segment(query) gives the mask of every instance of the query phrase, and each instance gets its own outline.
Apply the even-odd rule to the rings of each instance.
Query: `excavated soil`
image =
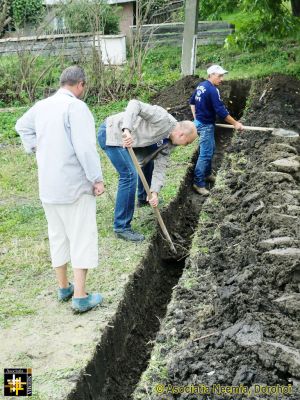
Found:
[[[178,120],[191,119],[192,116],[189,105],[189,98],[199,82],[205,79],[197,76],[188,76],[183,78],[172,85],[164,89],[152,99],[151,103],[159,105],[165,108]],[[242,115],[246,102],[251,82],[247,80],[240,80],[238,81],[225,81],[221,86],[222,97],[228,109],[232,115],[239,119]]]
[[[210,197],[202,207],[198,229],[193,245],[193,255],[189,258],[182,276],[175,288],[161,329],[156,338],[155,361],[150,362],[146,389],[144,380],[137,388],[134,398],[155,400],[170,399],[178,400],[189,399],[221,400],[228,399],[300,399],[300,291],[299,206],[300,192],[299,188],[300,172],[299,155],[300,147],[299,138],[279,138],[268,133],[246,132],[235,136],[225,155],[217,180]],[[300,80],[278,74],[252,83],[244,120],[247,125],[283,127],[300,132]],[[187,97],[200,78],[190,77],[169,88],[157,99],[159,104],[183,115],[188,115]],[[157,383],[170,388],[192,385],[206,385],[208,391],[201,394],[181,393],[156,393],[154,389]],[[290,385],[290,394],[255,393],[255,385],[269,386]],[[212,390],[213,385],[232,386],[241,385],[251,391],[247,394],[224,394]],[[236,96],[247,87],[244,81],[234,89],[227,82],[223,88]],[[235,102],[236,116],[243,108],[244,101],[240,106]]]
[[[269,385],[292,385],[293,393],[288,399],[299,400],[300,366],[299,346],[300,342],[299,315],[300,294],[299,235],[299,142],[297,138],[280,138],[267,133],[243,133],[233,139],[231,130],[216,130],[217,152],[214,167],[219,176],[208,200],[192,192],[193,165],[189,168],[177,196],[162,214],[178,250],[178,255],[172,254],[159,232],[154,238],[151,246],[135,273],[131,276],[116,315],[104,333],[93,358],[68,397],[71,400],[95,399],[104,400],[141,399],[145,400],[188,399],[218,400],[233,399],[272,399],[271,395],[220,395],[213,393],[198,395],[187,393],[155,393],[156,383],[181,387],[188,385],[243,385],[250,389],[254,384]],[[300,85],[298,80],[279,75],[253,82],[243,81],[225,82],[221,89],[222,96],[231,113],[239,119],[246,108],[246,124],[282,127],[300,131]],[[178,119],[192,119],[187,99],[201,78],[188,76],[162,92],[151,101],[163,106]],[[197,229],[191,255],[185,263],[193,235]],[[148,363],[147,384],[140,378]],[[148,362],[152,350],[154,355]]]
[[[198,217],[205,199],[192,191],[193,165],[197,158],[195,154],[176,196],[167,209],[163,210],[162,215],[177,250],[177,254],[172,253],[168,245],[158,230],[152,241],[150,248],[136,271],[131,277],[128,283],[122,300],[115,316],[103,334],[94,356],[79,379],[75,388],[67,398],[71,400],[95,399],[104,400],[118,400],[131,398],[133,392],[139,380],[142,373],[146,368],[154,343],[154,339],[166,312],[167,305],[170,301],[173,289],[176,285],[182,273],[185,259],[189,253],[192,237],[197,225]],[[220,130],[216,133],[216,140],[218,149],[214,162],[214,167],[216,171],[220,168],[225,149],[230,145],[232,133],[229,129],[224,132]],[[180,90],[182,98],[177,95],[177,104],[169,111],[179,119],[191,119],[187,98]],[[235,83],[227,83],[224,99],[228,105],[234,101],[236,88]],[[245,81],[244,87],[246,91],[243,100],[244,105],[250,84]],[[156,98],[153,103],[159,104]],[[193,90],[190,86],[189,93]]]

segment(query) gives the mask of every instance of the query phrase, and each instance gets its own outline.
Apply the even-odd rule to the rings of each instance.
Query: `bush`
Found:
[[[275,39],[281,39],[295,36],[299,30],[299,19],[293,17],[284,0],[240,0],[239,5],[239,11],[234,17],[238,19],[231,22],[237,22],[236,32],[226,39],[226,47],[237,47],[243,50],[254,50],[265,47]]]
[[[34,24],[38,23],[43,17],[43,0],[12,0],[12,12],[13,20],[15,27],[23,27],[26,23]]]
[[[69,61],[58,58],[40,57],[30,53],[26,54],[25,53],[18,56],[8,56],[0,58],[0,107],[16,106],[29,104],[36,100],[48,95],[53,89],[57,88],[60,74],[63,69],[69,65]]]
[[[80,0],[75,0],[64,8],[63,15],[67,28],[72,32],[80,33],[87,32],[96,32],[100,31],[106,34],[115,34],[119,32],[119,17],[118,13],[119,9],[118,7],[112,7],[103,0],[94,0],[90,1]]]
[[[215,0],[208,0],[204,1],[201,1],[199,5],[199,20],[220,20],[221,18],[221,13],[230,13],[235,10],[236,7],[238,6],[239,0],[224,0],[221,2],[219,2]]]
[[[292,17],[290,11],[282,0],[258,0],[254,1],[250,0],[243,0],[242,5],[244,10],[250,14],[257,16],[244,28],[249,28],[247,30],[256,29],[258,33],[271,34],[275,37],[280,38],[288,36],[295,29],[296,19]]]

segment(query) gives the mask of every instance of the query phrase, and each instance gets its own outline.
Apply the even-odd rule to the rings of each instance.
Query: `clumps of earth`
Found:
[[[201,210],[198,228],[194,240],[192,252],[182,276],[174,290],[172,300],[168,307],[167,314],[157,335],[155,349],[148,370],[135,391],[134,399],[202,399],[206,400],[243,399],[300,399],[300,293],[299,204],[300,194],[299,185],[300,177],[299,138],[283,138],[260,132],[244,132],[235,136],[226,151],[216,184]],[[247,94],[248,99],[241,97],[240,105],[248,104],[242,121],[253,126],[271,126],[289,129],[300,132],[300,80],[278,74],[256,81],[242,81],[229,96],[238,96],[241,91]],[[187,99],[200,78],[189,77],[178,82],[158,97],[156,102],[176,113],[190,117]],[[250,391],[247,395],[239,393],[204,393],[200,395],[191,393],[169,393],[159,394],[154,390],[157,383],[171,387],[193,385],[205,385],[210,388],[214,385],[246,387]],[[286,391],[279,392],[278,396],[268,391],[268,387],[284,387]],[[227,91],[233,88],[227,83]],[[254,390],[261,387],[262,392]]]

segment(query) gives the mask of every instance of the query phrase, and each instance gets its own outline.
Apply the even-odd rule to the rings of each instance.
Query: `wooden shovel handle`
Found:
[[[148,184],[143,172],[137,159],[133,149],[130,147],[127,149],[135,166],[135,167],[142,182],[149,199],[151,199],[152,195]],[[177,253],[176,249],[169,234],[162,218],[159,210],[158,207],[152,207],[153,210],[161,228],[164,235],[169,243],[172,250],[175,254]]]
[[[244,130],[257,131],[263,131],[267,132],[275,130],[273,129],[275,128],[261,127],[256,127],[248,126],[244,126]],[[231,129],[234,129],[234,127],[233,125],[225,124],[221,124],[217,123],[216,126],[219,127]]]

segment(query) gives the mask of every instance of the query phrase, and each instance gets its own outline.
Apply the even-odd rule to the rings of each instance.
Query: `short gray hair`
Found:
[[[68,85],[73,86],[79,83],[79,82],[83,82],[86,83],[86,76],[84,71],[81,67],[74,65],[76,66],[71,66],[65,69],[62,73],[60,77],[60,86]]]
[[[196,133],[196,129],[195,125],[192,121],[186,120],[182,121],[180,121],[179,124],[180,128],[184,133],[187,136],[191,135]]]

